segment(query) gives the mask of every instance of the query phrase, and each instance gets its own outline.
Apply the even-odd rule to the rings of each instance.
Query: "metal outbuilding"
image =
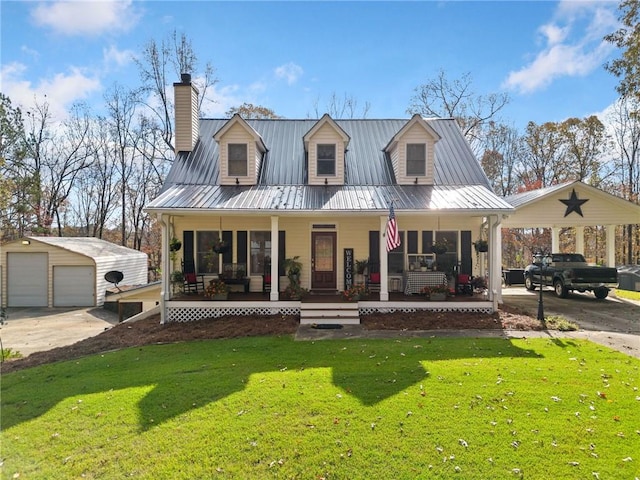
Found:
[[[104,303],[106,290],[114,285],[107,282],[104,277],[105,273],[112,270],[119,270],[125,275],[121,283],[129,285],[147,284],[148,259],[145,253],[95,238],[87,237],[26,237],[0,246],[0,287],[1,305],[5,307],[84,307],[99,306]]]

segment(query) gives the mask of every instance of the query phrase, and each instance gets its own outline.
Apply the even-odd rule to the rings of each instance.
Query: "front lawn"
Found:
[[[136,348],[4,374],[2,380],[2,478],[56,479],[103,478],[192,479],[196,478],[407,479],[425,478],[448,479],[516,478],[543,479],[636,478],[640,472],[640,360],[589,342],[552,339],[521,340],[454,338],[297,342],[285,337],[260,337],[240,339],[204,341]]]

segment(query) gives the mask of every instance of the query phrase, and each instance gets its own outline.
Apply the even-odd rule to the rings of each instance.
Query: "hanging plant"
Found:
[[[176,252],[180,250],[182,245],[181,241],[179,240],[175,237],[173,237],[169,243],[169,247],[171,252]]]
[[[480,239],[473,243],[475,249],[477,253],[486,252],[488,252],[488,243],[486,240]]]
[[[225,242],[221,240],[219,240],[213,244],[212,249],[216,254],[221,254],[225,253],[229,251],[229,245]]]
[[[448,249],[448,245],[446,241],[447,240],[439,240],[432,244],[431,249],[432,253],[438,254],[442,254],[446,253]]]

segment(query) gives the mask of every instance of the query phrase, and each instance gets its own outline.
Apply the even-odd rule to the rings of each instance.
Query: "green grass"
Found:
[[[263,479],[267,478],[334,479],[511,479],[592,479],[633,478],[640,474],[640,360],[585,341],[550,339],[478,339],[450,338],[301,342],[274,337],[195,342],[130,349],[2,375],[2,478],[54,479],[97,478],[193,479],[198,478]]]
[[[615,289],[614,292],[616,297],[621,298],[640,301],[640,292],[631,291],[627,290]]]

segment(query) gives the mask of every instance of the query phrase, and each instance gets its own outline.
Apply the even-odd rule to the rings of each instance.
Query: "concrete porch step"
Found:
[[[312,303],[302,302],[300,309],[300,324],[347,324],[356,325],[360,324],[359,312],[357,303]]]

